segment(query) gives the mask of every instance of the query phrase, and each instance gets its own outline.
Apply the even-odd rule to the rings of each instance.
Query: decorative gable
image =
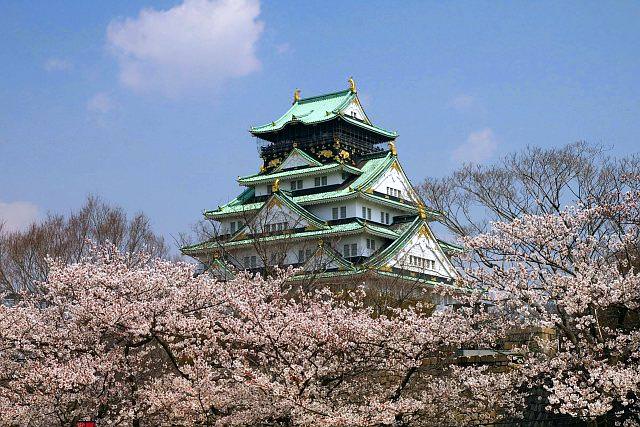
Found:
[[[273,172],[277,172],[289,169],[303,167],[317,166],[321,166],[322,164],[306,153],[300,149],[294,148],[285,159]]]
[[[326,224],[321,220],[294,202],[288,196],[278,193],[272,196],[262,207],[231,240],[240,240],[244,238],[248,235],[264,233],[274,233],[303,228],[308,229],[316,229],[325,228]]]
[[[411,184],[396,160],[369,188],[373,191],[398,197],[407,200],[419,200],[419,199]]]
[[[354,97],[352,101],[341,111],[343,115],[357,119],[366,123],[370,124],[370,123],[357,97]]]
[[[403,247],[398,249],[396,254],[387,261],[386,266],[393,268],[399,268],[420,273],[431,274],[447,278],[455,278],[457,274],[455,269],[428,228],[424,223],[415,234],[411,238],[407,240]]]

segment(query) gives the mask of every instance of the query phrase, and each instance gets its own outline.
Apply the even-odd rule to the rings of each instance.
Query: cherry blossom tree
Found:
[[[511,393],[520,378],[516,371],[496,373],[485,367],[456,365],[456,350],[466,346],[490,347],[495,344],[502,325],[487,327],[494,314],[469,308],[425,310],[419,304],[378,316],[363,303],[364,290],[356,289],[338,294],[328,289],[309,291],[293,288],[289,279],[293,271],[283,271],[268,279],[243,275],[225,283],[204,275],[194,277],[191,265],[155,260],[134,265],[113,247],[101,247],[77,264],[66,265],[50,259],[48,280],[40,284],[42,293],[25,293],[14,306],[0,306],[0,425],[72,425],[80,419],[96,419],[100,425],[341,425],[353,426],[466,424],[492,420],[516,410],[521,403],[521,395]]]
[[[627,425],[639,424],[640,351],[639,192],[615,192],[595,204],[554,213],[521,216],[513,221],[493,224],[490,232],[466,239],[467,268],[453,293],[458,303],[456,308],[416,304],[379,313],[365,303],[366,287],[348,290],[300,288],[291,280],[292,270],[281,271],[268,278],[243,274],[223,283],[207,275],[194,276],[193,266],[154,259],[133,263],[113,246],[96,247],[76,264],[49,259],[47,280],[38,284],[41,293],[24,293],[13,306],[0,306],[0,425],[72,425],[80,419],[95,419],[102,425],[329,425],[358,426],[467,425],[519,416],[530,389],[543,388],[547,410],[579,418],[615,418]],[[557,341],[534,341],[512,350],[513,359],[505,369],[460,363],[458,349],[496,349],[513,333],[539,327],[557,330]]]
[[[558,341],[538,342],[546,351],[533,351],[523,347],[524,361],[519,371],[528,388],[542,387],[546,392],[547,410],[580,418],[615,418],[629,425],[640,425],[640,404],[638,400],[640,388],[640,277],[639,273],[640,217],[639,207],[640,195],[637,191],[622,192],[616,191],[587,207],[566,208],[558,213],[525,215],[508,222],[494,223],[490,232],[466,239],[470,264],[461,285],[485,289],[495,321],[515,330],[529,330],[536,327],[547,327],[557,330]]]

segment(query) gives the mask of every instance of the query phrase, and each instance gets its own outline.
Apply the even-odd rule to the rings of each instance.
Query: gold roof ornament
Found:
[[[300,93],[301,93],[300,89],[295,89],[293,97],[293,102],[294,104],[300,100]]]
[[[278,178],[276,178],[272,185],[272,192],[275,193],[279,191],[280,183],[280,179]]]
[[[393,156],[397,156],[397,150],[395,144],[395,143],[390,141],[388,144],[389,145],[389,149],[391,153]]]
[[[348,78],[349,87],[350,91],[354,93],[358,92],[357,91],[356,86],[356,84],[352,76]]]
[[[427,218],[426,210],[423,204],[419,204],[418,209],[420,218],[424,220],[428,219]]]

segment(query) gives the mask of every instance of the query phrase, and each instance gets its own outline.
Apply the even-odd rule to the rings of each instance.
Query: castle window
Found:
[[[303,187],[303,180],[294,180],[292,181],[291,182],[291,189],[292,191],[302,189]]]
[[[358,256],[357,255],[357,243],[352,243],[354,244],[345,244],[343,247],[343,255],[345,258]]]
[[[316,177],[314,180],[314,185],[315,187],[326,186],[327,184],[327,176],[324,176],[320,177]]]
[[[236,223],[235,221],[231,221],[230,226],[230,233],[234,233],[236,230]]]
[[[333,207],[335,208],[332,208],[332,218],[333,220],[337,220],[338,218],[339,209],[337,207]]]
[[[402,193],[401,190],[396,189],[391,187],[386,187],[387,191],[387,195],[389,195],[395,197],[400,198]]]
[[[362,209],[362,218],[365,219],[371,220],[371,208],[367,208],[363,206]]]
[[[341,206],[340,209],[340,218],[346,218],[347,216],[347,207],[345,206]]]
[[[376,241],[373,239],[366,239],[366,245],[367,249],[374,250],[376,249]]]
[[[429,259],[424,258],[412,255],[410,255],[409,258],[409,265],[423,269],[434,270],[435,270],[435,260]]]

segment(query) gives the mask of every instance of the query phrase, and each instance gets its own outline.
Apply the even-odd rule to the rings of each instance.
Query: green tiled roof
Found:
[[[395,158],[389,151],[386,156],[371,159],[366,162],[361,168],[362,173],[351,185],[352,188],[357,189],[362,188],[368,184],[372,183],[376,179],[392,164]]]
[[[292,179],[300,177],[326,173],[339,170],[343,170],[355,175],[358,175],[362,173],[359,169],[345,164],[335,163],[330,163],[320,166],[308,167],[282,171],[266,174],[261,173],[242,177],[239,177],[237,181],[243,185],[255,185],[263,183],[273,182],[277,178],[288,178]]]
[[[226,249],[234,247],[239,247],[247,245],[253,245],[257,242],[263,243],[274,242],[289,239],[306,239],[327,236],[356,234],[364,232],[386,238],[393,239],[398,239],[398,234],[387,228],[378,226],[369,222],[357,218],[352,221],[341,224],[333,225],[325,229],[317,230],[303,231],[295,233],[284,233],[275,235],[260,237],[250,237],[246,239],[239,240],[222,243],[215,241],[206,242],[182,248],[183,253],[188,254],[192,254],[224,246]]]
[[[417,213],[418,209],[412,204],[399,201],[358,190],[364,190],[385,172],[395,161],[395,157],[388,152],[386,156],[368,159],[360,169],[345,165],[334,163],[318,167],[303,168],[298,170],[286,171],[264,175],[257,174],[238,179],[242,184],[251,185],[272,181],[276,178],[291,178],[299,176],[295,174],[306,173],[310,174],[332,170],[332,168],[339,167],[358,176],[355,181],[347,187],[335,190],[291,197],[296,204],[303,205],[308,205],[348,199],[359,197],[368,200],[379,203],[411,213]],[[227,204],[222,206],[215,210],[205,212],[205,216],[211,218],[217,218],[256,210],[262,207],[263,202],[258,202],[243,204],[243,200],[249,200],[255,193],[248,193],[246,189],[240,196]],[[429,214],[436,216],[438,212],[429,210]]]
[[[327,223],[298,204],[289,196],[285,192],[281,191],[274,194],[273,193],[273,197],[278,199],[290,209],[295,212],[299,215],[304,218],[311,224],[317,227],[324,228],[328,227]]]
[[[346,121],[355,125],[383,135],[389,138],[397,138],[397,133],[393,132],[374,126],[369,123],[351,118],[340,114],[357,96],[357,94],[348,89],[343,91],[307,98],[301,99],[295,102],[284,115],[272,122],[261,126],[251,127],[250,132],[255,135],[277,131],[281,129],[289,123],[296,122],[307,124],[313,124],[328,121],[340,117]]]
[[[406,246],[407,242],[413,237],[419,228],[423,225],[423,220],[418,217],[411,223],[409,227],[405,228],[403,232],[399,237],[399,238],[392,242],[385,248],[381,251],[368,259],[365,264],[371,267],[379,267],[402,248]]]

